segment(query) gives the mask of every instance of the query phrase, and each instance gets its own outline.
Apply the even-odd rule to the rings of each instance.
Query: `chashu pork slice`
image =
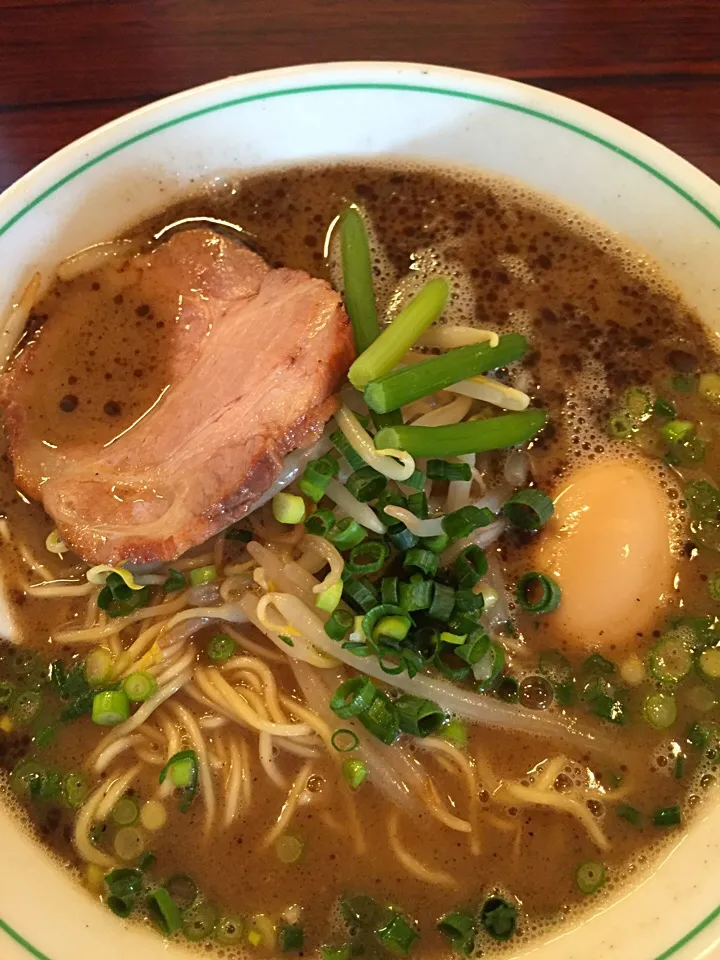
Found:
[[[279,476],[287,453],[314,444],[337,405],[335,395],[354,356],[352,332],[339,295],[325,282],[296,269],[272,269],[256,254],[205,229],[180,231],[150,254],[138,255],[127,264],[126,286],[114,302],[141,303],[131,316],[149,316],[152,322],[139,341],[144,351],[152,352],[156,331],[162,330],[162,388],[136,421],[103,441],[72,433],[72,414],[62,412],[79,400],[50,396],[64,418],[56,439],[51,419],[43,415],[61,364],[73,363],[67,349],[83,350],[89,334],[76,319],[78,310],[50,316],[37,337],[26,346],[0,381],[0,397],[17,485],[30,496],[40,500],[64,539],[84,560],[96,563],[171,561],[244,515]],[[80,410],[92,406],[93,396],[80,400]],[[92,288],[102,288],[102,277]]]

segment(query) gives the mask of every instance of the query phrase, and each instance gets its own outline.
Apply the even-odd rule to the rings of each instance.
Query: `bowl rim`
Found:
[[[192,87],[129,112],[87,133],[45,159],[0,193],[0,238],[25,216],[69,182],[124,149],[165,130],[203,116],[251,102],[315,93],[365,90],[414,93],[455,98],[507,109],[552,124],[593,142],[632,163],[675,192],[715,226],[720,228],[720,185],[678,154],[628,125],[581,102],[523,82],[474,71],[407,61],[333,61],[267,69],[233,76]],[[654,960],[669,960],[720,916],[720,904]],[[0,930],[36,960],[51,959],[0,917]],[[214,101],[195,109],[181,109],[197,98],[255,85],[261,88],[247,94]],[[137,127],[159,115],[169,115],[128,136],[111,141],[127,127]],[[297,82],[310,76],[318,82]],[[481,86],[493,95],[471,89]],[[528,98],[542,107],[528,106]],[[413,81],[419,74],[426,83]],[[96,154],[95,147],[107,144]],[[345,72],[347,80],[336,78]],[[614,137],[626,144],[613,143]]]

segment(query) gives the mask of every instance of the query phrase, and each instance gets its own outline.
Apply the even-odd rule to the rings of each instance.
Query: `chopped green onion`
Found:
[[[150,586],[145,586],[138,590],[134,590],[128,586],[119,574],[113,572],[108,574],[105,585],[98,594],[97,601],[98,607],[106,612],[112,618],[128,615],[137,609],[146,605],[150,597]]]
[[[122,796],[115,804],[111,812],[111,816],[114,823],[121,826],[126,826],[134,824],[137,820],[139,816],[139,805],[134,799],[128,796]]]
[[[428,613],[432,619],[442,622],[446,622],[450,617],[452,613],[455,601],[455,592],[452,587],[436,582],[434,584],[432,600]]]
[[[123,689],[130,701],[135,702],[143,702],[150,698],[157,690],[157,682],[153,676],[145,671],[140,672],[134,672],[124,679],[123,684]]]
[[[400,362],[419,337],[441,314],[447,301],[449,291],[448,282],[440,277],[428,282],[410,302],[371,344],[367,346],[350,367],[348,377],[353,386],[362,391],[369,383],[387,374]],[[368,403],[370,409],[381,414],[403,406],[407,401],[378,406]],[[433,392],[436,388],[432,388],[425,393]]]
[[[617,816],[634,826],[639,826],[642,819],[642,815],[638,809],[630,805],[625,803],[617,805],[616,812]]]
[[[343,457],[353,470],[359,470],[367,465],[365,461],[354,449],[347,439],[342,431],[339,429],[330,434],[330,440],[338,451]]]
[[[676,417],[677,412],[675,404],[669,399],[662,397],[658,397],[653,404],[653,413],[656,415],[665,419],[672,419]]]
[[[321,508],[311,515],[305,521],[305,527],[308,533],[319,536],[325,537],[330,530],[335,524],[336,518],[333,512],[325,508]]]
[[[413,945],[418,940],[419,935],[413,926],[400,913],[394,913],[388,922],[376,931],[376,935],[381,944],[391,953],[405,955],[409,953]]]
[[[359,715],[359,720],[366,728],[371,733],[387,745],[392,744],[399,734],[399,723],[396,709],[392,701],[383,693],[376,690],[376,694],[369,708]]]
[[[378,597],[375,587],[365,578],[358,578],[351,576],[343,582],[343,596],[364,611],[368,611],[377,605]]]
[[[398,584],[398,577],[384,577],[381,582],[381,602],[384,604],[398,605],[399,601]]]
[[[201,942],[210,938],[214,932],[218,917],[217,907],[205,900],[194,904],[183,913],[182,919],[183,933],[190,942]]]
[[[388,546],[381,540],[370,540],[352,548],[345,565],[346,569],[353,574],[371,574],[380,571],[387,561],[390,553]]]
[[[657,692],[647,696],[643,705],[643,712],[646,719],[651,725],[659,729],[665,729],[673,725],[677,717],[677,708],[675,700],[672,694],[664,692]]]
[[[159,781],[161,785],[169,774],[172,784],[183,792],[179,805],[179,810],[184,813],[190,808],[198,789],[199,767],[197,753],[193,750],[182,750],[172,756],[159,774]]]
[[[711,599],[717,603],[720,603],[720,572],[717,571],[709,576],[707,585],[708,593]]]
[[[272,502],[272,510],[274,518],[279,522],[283,524],[295,524],[302,523],[306,517],[306,509],[305,502],[302,497],[282,491],[274,496]]]
[[[552,612],[559,606],[561,595],[560,587],[554,579],[547,575],[533,571],[523,574],[518,581],[516,592],[516,598],[519,605],[526,611],[536,614],[543,614]]]
[[[235,654],[235,640],[227,634],[217,634],[210,639],[206,648],[208,657],[212,661],[218,663],[226,663]]]
[[[428,503],[426,495],[422,490],[420,492],[409,495],[407,499],[408,510],[420,519],[427,519],[429,515]]]
[[[502,898],[494,896],[487,899],[481,910],[480,921],[483,927],[492,938],[499,941],[509,940],[515,932],[517,923],[517,909],[511,904]]]
[[[431,480],[464,481],[470,481],[472,476],[472,471],[469,464],[462,462],[451,462],[446,460],[436,459],[429,459],[427,463],[427,477]]]
[[[351,960],[352,954],[351,946],[347,943],[340,946],[325,944],[320,947],[321,960]]]
[[[533,439],[545,425],[547,418],[546,410],[533,408],[522,412],[505,414],[486,419],[436,427],[410,426],[400,426],[384,428],[374,437],[377,449],[387,448],[402,449],[415,458],[434,456],[455,456],[501,449],[525,443]],[[417,365],[410,369],[417,369]]]
[[[113,895],[109,895],[106,901],[108,908],[117,916],[124,919],[129,917],[132,912],[134,905],[133,899],[124,899]]]
[[[416,468],[409,478],[402,482],[407,486],[409,486],[419,491],[424,491],[426,480],[426,475],[418,468]],[[396,423],[385,425],[397,425],[403,421],[401,420]]]
[[[168,571],[168,576],[163,585],[163,591],[166,593],[176,592],[185,588],[186,582],[184,575],[175,569],[170,568]],[[226,532],[226,537],[233,539],[229,536],[233,531]]]
[[[378,641],[384,638],[388,638],[392,640],[403,640],[407,635],[412,625],[410,617],[399,615],[384,616],[379,620],[373,631],[373,639]]]
[[[697,659],[697,667],[700,674],[703,678],[712,681],[720,679],[720,647],[716,647],[702,650]]]
[[[40,794],[43,780],[46,774],[46,769],[41,764],[34,760],[26,760],[20,762],[14,769],[10,777],[10,785],[14,793],[22,797],[26,797],[34,800],[38,798]]]
[[[720,403],[720,374],[712,372],[701,374],[698,381],[698,392],[702,398],[709,401],[714,404]]]
[[[396,409],[464,380],[507,365],[519,359],[527,352],[528,342],[523,336],[514,333],[501,336],[497,347],[490,347],[486,342],[451,350],[444,354],[389,372],[393,367],[388,367],[386,371],[378,372],[363,383],[365,401],[372,411],[382,413]],[[437,450],[426,455],[438,457],[456,455]],[[349,375],[352,381],[352,367]],[[378,448],[386,446],[383,442]]]
[[[350,787],[354,790],[358,789],[368,776],[368,772],[366,764],[360,759],[356,758],[349,758],[344,761],[342,765],[342,773],[343,777]]]
[[[437,930],[449,940],[457,951],[468,956],[472,953],[476,933],[475,918],[467,912],[455,911],[442,916],[436,926]]]
[[[546,650],[541,653],[539,659],[539,671],[541,675],[548,679],[555,685],[564,685],[572,682],[573,676],[571,664],[565,656],[556,650]]]
[[[182,928],[182,920],[179,908],[172,898],[168,890],[163,887],[159,887],[150,894],[145,901],[150,918],[165,936],[170,936]]]
[[[485,552],[475,544],[470,544],[460,553],[455,562],[455,570],[459,587],[471,589],[486,575],[488,569],[488,562]]]
[[[394,703],[398,714],[400,729],[404,732],[423,738],[437,733],[446,722],[446,715],[435,703],[427,699],[408,694],[399,697]]]
[[[668,685],[672,685],[685,677],[690,673],[693,663],[693,647],[688,643],[687,630],[682,628],[671,630],[664,634],[650,652],[648,664],[650,674],[657,680]]]
[[[680,780],[682,779],[684,773],[686,756],[681,753],[675,757],[674,771],[674,775],[675,779]]]
[[[297,924],[282,924],[278,934],[278,940],[280,948],[282,952],[296,952],[301,951],[304,943],[304,932],[302,927]]]
[[[430,550],[434,553],[442,553],[447,548],[450,538],[444,533],[430,537],[422,538],[422,546],[425,548]]]
[[[370,466],[365,466],[351,474],[346,483],[347,489],[359,502],[366,503],[378,498],[387,485],[387,478]]]
[[[15,693],[15,685],[10,681],[0,679],[0,706],[4,706],[11,701]]]
[[[215,581],[218,577],[217,570],[214,565],[204,565],[193,569],[189,571],[189,576],[190,582],[194,587]]]
[[[345,517],[335,523],[325,537],[340,551],[348,550],[360,544],[367,537],[367,530],[359,524],[351,517]]]
[[[582,864],[577,868],[576,875],[576,884],[581,893],[588,895],[594,894],[603,886],[606,880],[606,874],[604,866],[600,862],[589,861]]]
[[[298,486],[301,492],[315,503],[319,502],[325,493],[330,480],[337,476],[339,469],[338,459],[328,454],[319,459],[309,461],[301,478],[298,482]]]
[[[484,597],[482,593],[476,593],[469,589],[461,589],[456,592],[455,599],[454,614],[465,616],[474,621],[476,621],[484,608]]]
[[[341,728],[334,731],[331,737],[331,744],[336,751],[343,753],[350,752],[356,748],[359,743],[359,739],[352,729]]]
[[[343,640],[350,631],[353,625],[354,620],[353,616],[349,611],[342,609],[336,609],[332,614],[325,624],[324,628],[327,635],[333,640],[338,641]]]
[[[429,577],[433,577],[437,572],[439,568],[439,561],[438,556],[430,551],[419,548],[412,548],[406,552],[403,562],[403,566],[409,569],[416,568]]]
[[[642,422],[651,416],[653,408],[653,391],[646,387],[635,386],[627,389],[622,396],[620,402],[622,408],[633,422],[638,423]]]
[[[63,785],[63,792],[68,805],[73,808],[77,808],[82,805],[89,793],[89,784],[85,776],[80,773],[70,773],[66,775]]]
[[[214,935],[216,940],[223,945],[232,945],[240,942],[243,934],[243,926],[241,918],[234,916],[223,916],[218,920]]]
[[[321,610],[328,613],[333,613],[339,604],[343,593],[343,581],[339,578],[333,585],[320,592],[317,596],[315,602],[316,607]]]
[[[418,543],[419,538],[409,529],[402,523],[394,523],[388,529],[388,537],[395,548],[399,551],[405,551],[410,549]]]
[[[502,511],[513,526],[525,531],[534,531],[543,526],[552,515],[554,510],[553,502],[547,494],[535,487],[517,491],[510,496],[503,506]]]
[[[110,871],[104,878],[105,884],[109,892],[114,896],[124,899],[131,899],[137,896],[142,892],[145,885],[145,878],[141,870],[134,868],[117,868]]]
[[[362,354],[379,335],[379,330],[373,285],[372,259],[366,229],[362,216],[356,207],[350,206],[340,216],[340,243],[343,278],[343,297],[345,306],[352,325],[357,352]]]
[[[85,661],[85,675],[88,682],[91,686],[98,686],[106,682],[109,678],[112,670],[113,658],[111,652],[107,649],[103,647],[98,647],[91,651],[88,655]]]
[[[504,675],[501,679],[495,691],[497,696],[506,703],[516,703],[519,698],[519,684],[516,678]]]
[[[441,522],[444,533],[452,540],[462,539],[478,528],[487,526],[494,521],[495,515],[487,508],[479,508],[473,505],[469,505],[443,517]]]
[[[676,444],[688,439],[695,430],[694,422],[681,420],[672,420],[660,427],[659,433],[668,444]]]
[[[181,910],[187,909],[198,899],[198,887],[194,880],[186,874],[182,873],[176,873],[171,876],[164,885],[172,898]]]
[[[448,721],[440,731],[440,736],[459,748],[464,750],[467,746],[468,740],[468,735],[467,728],[463,722],[455,718]]]
[[[411,612],[428,609],[431,607],[434,594],[434,585],[433,581],[427,581],[422,579],[414,582],[401,582],[398,587],[399,605],[405,611]]]
[[[497,641],[489,641],[487,650],[481,659],[476,660],[472,670],[481,690],[486,690],[492,687],[501,673],[505,665],[505,650]],[[462,657],[463,647],[456,652]]]
[[[343,720],[359,716],[369,709],[377,695],[378,691],[374,684],[367,676],[356,676],[345,681],[338,686],[330,702],[330,706],[334,713]]]
[[[18,693],[13,702],[10,711],[10,716],[15,723],[22,726],[30,723],[37,718],[40,713],[43,702],[43,698],[41,693],[35,690],[29,690]]]
[[[286,634],[279,634],[278,639],[290,647],[294,647],[294,641]]]
[[[130,714],[130,708],[128,696],[123,689],[97,692],[92,699],[92,720],[95,724],[103,726],[115,726],[127,720]]]
[[[349,925],[363,927],[368,927],[377,921],[380,910],[379,906],[371,897],[360,895],[357,896],[346,897],[341,900],[339,905],[342,916]]]
[[[655,826],[675,826],[681,824],[681,810],[679,806],[669,806],[671,807],[661,808],[656,811],[653,816],[653,822]]]

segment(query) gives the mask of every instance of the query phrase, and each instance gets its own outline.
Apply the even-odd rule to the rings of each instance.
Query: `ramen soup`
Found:
[[[606,904],[689,826],[717,777],[720,566],[720,362],[701,324],[655,267],[579,217],[509,184],[451,172],[360,165],[291,169],[216,185],[101,246],[65,260],[39,300],[39,277],[7,321],[22,338],[0,381],[8,448],[2,464],[2,568],[16,627],[0,659],[0,753],[6,802],[69,871],[116,914],[229,957],[293,953],[345,960],[356,954],[495,955]]]

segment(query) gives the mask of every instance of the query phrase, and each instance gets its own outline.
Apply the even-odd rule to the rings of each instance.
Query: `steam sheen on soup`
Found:
[[[0,651],[0,750],[5,800],[62,863],[118,916],[154,924],[162,935],[208,945],[226,957],[295,953],[345,960],[356,954],[492,955],[583,912],[600,909],[686,827],[716,778],[720,657],[718,611],[720,364],[701,323],[655,269],[579,217],[513,185],[453,172],[379,165],[289,169],[234,181],[199,192],[111,243],[66,261],[30,316],[1,388],[10,447],[0,469],[0,563],[17,629]]]

